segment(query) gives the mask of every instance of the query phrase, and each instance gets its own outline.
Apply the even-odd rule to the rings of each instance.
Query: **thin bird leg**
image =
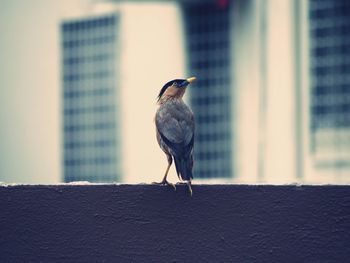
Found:
[[[173,187],[176,192],[176,186],[173,184],[167,181],[167,176],[169,171],[172,164],[172,156],[168,154],[167,155],[168,164],[163,180],[159,183],[155,182],[154,184],[167,185]]]
[[[192,198],[193,193],[191,185],[191,180],[187,181],[187,183],[190,195]]]
[[[162,183],[166,183],[167,181],[167,179],[166,179],[171,166],[171,163],[168,163],[168,164],[164,177],[162,181]]]

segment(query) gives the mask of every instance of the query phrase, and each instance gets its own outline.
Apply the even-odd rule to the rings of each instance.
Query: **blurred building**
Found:
[[[171,79],[195,75],[199,79],[190,86],[184,98],[194,110],[197,125],[195,148],[195,182],[286,183],[350,183],[350,92],[349,88],[350,42],[350,4],[345,0],[172,0],[166,1],[100,0],[58,1],[54,3],[41,0],[33,0],[29,5],[21,0],[13,0],[2,6],[1,15],[3,30],[0,46],[2,64],[1,90],[1,142],[0,181],[28,183],[55,183],[60,181],[61,169],[64,181],[86,180],[96,182],[122,181],[127,183],[150,182],[162,179],[166,166],[166,158],[156,143],[153,119],[157,107],[155,99],[162,85]],[[173,166],[169,176],[171,181],[178,180]],[[18,38],[25,39],[25,45]]]
[[[66,21],[62,24],[63,69],[64,131],[64,181],[86,180],[93,182],[108,182],[120,180],[120,157],[121,147],[128,149],[127,141],[119,144],[123,129],[128,120],[127,116],[122,123],[119,117],[120,111],[131,111],[136,92],[126,97],[127,103],[123,103],[123,109],[118,107],[119,94],[132,87],[124,80],[119,81],[117,68],[130,62],[130,56],[118,61],[118,53],[124,52],[127,47],[138,43],[124,44],[117,41],[119,17],[115,15],[102,15],[92,17],[88,16]],[[231,53],[232,22],[230,18],[232,4],[227,3],[219,4],[214,1],[191,1],[181,3],[181,14],[177,18],[178,23],[183,23],[186,53],[181,55],[186,57],[188,74],[196,76],[199,80],[189,88],[190,102],[196,118],[195,174],[197,179],[233,178],[232,102]],[[119,9],[121,23],[127,19],[128,7]],[[173,37],[179,46],[183,37],[180,32]],[[121,39],[127,39],[127,30],[120,30]],[[174,73],[171,78],[183,77]],[[140,72],[130,77],[139,76]],[[130,75],[124,71],[124,76]],[[158,88],[164,83],[159,83]],[[139,104],[134,108],[139,109]],[[140,137],[140,132],[135,136]]]
[[[87,15],[76,19],[65,20],[61,27],[63,64],[64,181],[84,180],[99,182],[123,181],[128,182],[148,181],[151,173],[153,180],[160,179],[166,166],[166,162],[154,139],[154,128],[152,120],[157,105],[151,104],[161,86],[170,79],[195,75],[199,79],[188,88],[188,101],[194,111],[196,123],[194,176],[199,181],[263,183],[319,182],[338,183],[349,183],[350,159],[350,95],[348,74],[350,54],[349,50],[350,6],[347,1],[241,0],[226,0],[188,1],[178,0],[141,5],[136,1],[105,1],[118,9],[118,15],[106,12],[96,16]]]
[[[119,181],[121,177],[120,170],[120,125],[118,71],[118,34],[119,16],[115,14],[104,15],[64,21],[61,26],[62,61],[63,107],[63,136],[64,182],[78,181],[105,182]]]
[[[194,170],[195,177],[199,179],[231,178],[234,176],[233,171],[232,153],[233,149],[232,104],[232,89],[231,48],[232,22],[231,18],[232,12],[231,8],[232,4],[224,2],[221,4],[215,1],[202,1],[198,2],[190,1],[186,1],[181,4],[184,22],[187,60],[187,70],[190,75],[196,76],[198,80],[187,90],[190,94],[190,104],[195,116],[196,126],[194,158],[196,163]]]
[[[309,4],[310,67],[310,144],[313,164],[318,172],[328,180],[339,182],[345,182],[350,180],[350,2],[345,0],[334,1],[330,0],[321,1],[311,0]]]
[[[181,47],[182,35],[179,30],[177,10],[173,3],[139,5],[131,3],[108,3],[104,0],[89,3],[89,8],[82,14],[64,19],[61,25],[62,63],[62,73],[63,153],[64,181],[115,182],[149,182],[160,180],[164,174],[166,166],[166,159],[156,142],[153,119],[156,109],[156,96],[163,84],[173,78],[183,77],[183,55]],[[163,20],[164,24],[159,24],[158,18]]]

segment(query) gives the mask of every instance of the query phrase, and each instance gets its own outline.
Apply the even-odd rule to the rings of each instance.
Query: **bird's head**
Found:
[[[196,79],[196,77],[189,77],[191,78],[183,79],[178,79],[172,80],[166,83],[162,88],[159,93],[158,98],[158,102],[164,100],[162,99],[175,98],[182,98],[185,92],[186,88],[190,83]]]

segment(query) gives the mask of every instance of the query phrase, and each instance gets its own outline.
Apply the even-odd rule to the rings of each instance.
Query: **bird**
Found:
[[[168,173],[174,159],[174,161],[176,170],[179,180],[187,183],[190,195],[192,196],[193,190],[192,192],[191,182],[193,178],[193,157],[194,141],[195,123],[193,113],[183,100],[183,96],[189,84],[194,81],[197,77],[192,77],[185,79],[175,79],[168,82],[163,86],[158,95],[157,102],[159,106],[156,112],[155,118],[156,132],[156,138],[161,149],[166,155],[168,163],[163,180],[159,184],[172,186],[176,191],[176,186],[173,184],[167,181]]]

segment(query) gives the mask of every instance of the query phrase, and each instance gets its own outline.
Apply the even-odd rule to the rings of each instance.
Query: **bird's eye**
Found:
[[[175,82],[174,81],[173,86],[177,86],[177,83]]]

